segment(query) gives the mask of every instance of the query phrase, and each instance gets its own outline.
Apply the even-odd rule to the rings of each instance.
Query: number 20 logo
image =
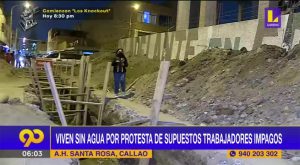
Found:
[[[19,134],[19,138],[22,143],[24,143],[24,147],[29,147],[31,143],[37,144],[41,143],[44,139],[44,135],[43,131],[42,131],[39,129],[32,129],[34,130],[27,129],[23,129]],[[35,135],[38,135],[37,139],[36,137],[35,139]],[[28,137],[27,139],[25,136],[26,134]]]

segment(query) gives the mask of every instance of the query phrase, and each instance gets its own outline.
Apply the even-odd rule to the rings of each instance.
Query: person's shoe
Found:
[[[126,92],[122,92],[122,96],[125,97],[126,96]]]
[[[116,93],[114,97],[114,98],[118,98],[119,97]]]

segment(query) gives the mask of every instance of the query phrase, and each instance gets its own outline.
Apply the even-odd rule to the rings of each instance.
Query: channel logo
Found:
[[[42,131],[39,129],[32,129],[34,130],[26,129],[22,129],[24,130],[20,131],[19,135],[19,139],[23,144],[24,142],[24,147],[28,147],[32,144],[31,143],[37,144],[41,143],[44,139],[44,135],[43,131]]]
[[[281,26],[281,12],[280,8],[265,8],[265,28],[280,28]]]

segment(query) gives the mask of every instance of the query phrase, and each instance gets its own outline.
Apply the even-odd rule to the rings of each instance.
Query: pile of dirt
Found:
[[[17,69],[12,66],[13,65],[8,64],[5,60],[1,59],[0,60],[0,77],[1,79],[6,78],[13,78],[17,77],[18,78],[24,76],[24,74],[26,69]]]
[[[0,60],[0,74],[1,78],[3,77],[7,77],[12,75],[12,74],[11,72],[13,68],[12,65],[8,64],[5,60],[1,59]]]
[[[298,69],[300,66],[300,61],[299,54],[300,46],[297,45],[290,53],[279,47],[263,45],[257,49],[247,52],[243,52],[216,48],[204,51],[192,59],[183,63],[173,62],[169,74],[162,110],[163,112],[171,114],[182,120],[189,121],[196,125],[296,125],[300,123],[300,105],[298,101],[300,97],[300,73]],[[149,106],[150,107],[158,72],[156,72],[141,76],[139,81],[134,85],[135,99]]]
[[[6,103],[17,104],[23,100],[23,88],[29,83],[29,79],[25,77],[26,75],[25,69],[19,69],[13,68],[13,66],[9,64],[4,60],[0,58],[0,92],[0,102],[2,103]]]

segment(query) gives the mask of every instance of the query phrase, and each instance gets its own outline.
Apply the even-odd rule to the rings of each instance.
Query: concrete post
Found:
[[[238,21],[242,21],[242,17],[243,5],[242,3],[244,2],[240,1],[238,3]]]
[[[138,37],[138,33],[139,33],[137,29],[133,29],[133,37]]]
[[[264,16],[265,8],[272,7],[278,7],[278,1],[270,0],[266,1],[259,1],[258,12],[258,19],[264,19]]]
[[[201,1],[200,6],[200,14],[199,27],[201,27],[215,25],[217,24],[217,18],[218,14],[217,7],[217,1]]]
[[[177,8],[177,13],[176,28],[177,32],[179,30],[185,30],[189,28],[189,23],[190,7],[190,3],[192,2],[188,1],[178,1]]]

